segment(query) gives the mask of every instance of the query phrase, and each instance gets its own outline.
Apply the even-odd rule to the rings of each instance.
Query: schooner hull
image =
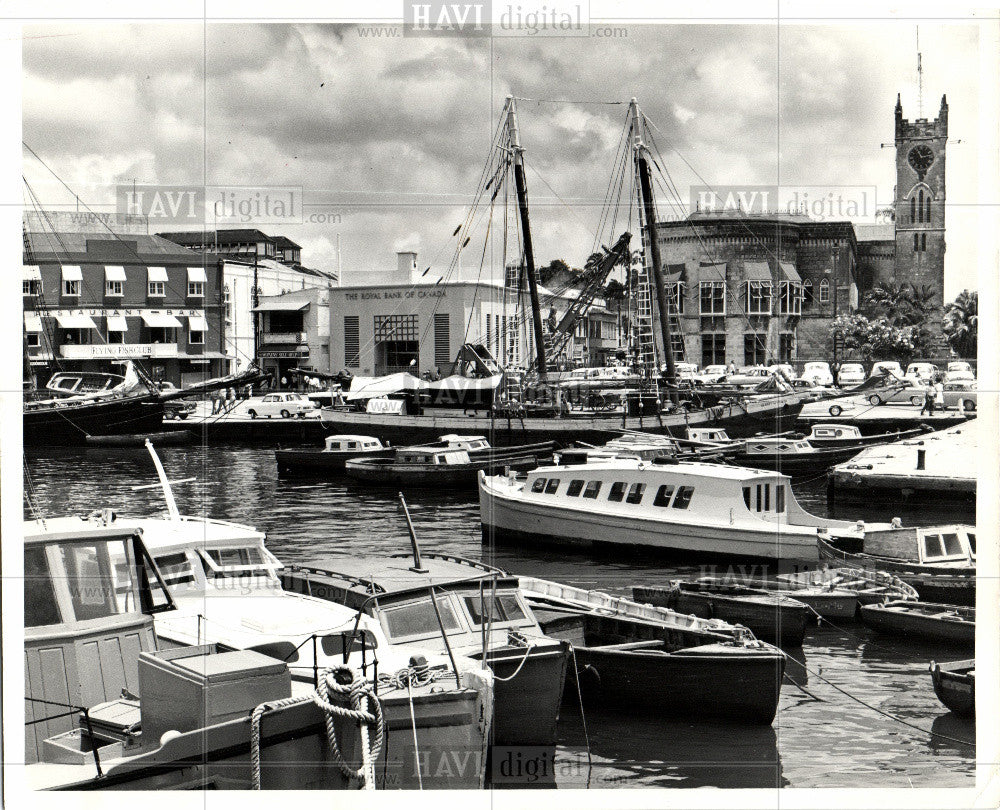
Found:
[[[27,403],[23,415],[23,433],[25,445],[66,444],[85,444],[88,436],[123,435],[159,432],[163,429],[164,406],[157,396],[149,395],[92,402],[74,403],[70,401],[49,406],[32,406]]]

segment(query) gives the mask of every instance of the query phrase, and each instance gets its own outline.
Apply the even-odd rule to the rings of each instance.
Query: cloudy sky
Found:
[[[117,183],[302,186],[306,214],[325,214],[330,221],[273,227],[303,245],[304,263],[336,269],[339,234],[346,282],[394,266],[396,250],[417,250],[419,266],[444,270],[456,242],[450,237],[473,193],[506,95],[543,100],[518,102],[528,170],[537,262],[559,257],[579,267],[591,250],[629,98],[635,96],[652,123],[669,172],[685,199],[690,184],[875,185],[881,205],[891,203],[894,183],[893,141],[893,108],[899,91],[907,118],[917,118],[915,25],[901,22],[857,25],[628,25],[625,35],[603,38],[427,39],[364,35],[357,25],[55,24],[25,29],[23,47],[23,139],[95,210],[113,210]],[[925,115],[935,117],[942,92],[949,97],[951,139],[948,149],[948,224],[947,295],[975,284],[976,260],[979,37],[973,25],[921,25]],[[67,205],[71,199],[29,155],[24,173],[46,206]],[[463,276],[474,276],[480,260],[471,245],[463,260]]]

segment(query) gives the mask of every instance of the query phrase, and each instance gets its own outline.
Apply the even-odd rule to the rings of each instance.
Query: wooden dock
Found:
[[[847,500],[869,500],[876,496],[909,499],[931,496],[935,499],[975,500],[977,482],[974,462],[977,444],[986,438],[977,419],[971,419],[953,427],[890,444],[865,449],[852,459],[832,468],[828,475],[828,499],[831,504]]]

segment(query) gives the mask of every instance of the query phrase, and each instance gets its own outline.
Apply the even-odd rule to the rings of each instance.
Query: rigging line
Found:
[[[553,188],[538,171],[533,164],[528,164],[531,169],[538,178],[545,186],[569,212],[572,216],[588,234],[593,234],[599,241],[599,235],[588,226],[576,213],[575,209],[566,202]]]
[[[564,99],[540,99],[514,96],[515,100],[532,102],[537,103],[553,103],[576,104],[586,104],[610,106],[621,106],[626,102],[618,101],[584,100]]]
[[[600,236],[607,222],[616,176],[619,171],[623,172],[621,156],[625,154],[627,143],[627,133],[629,129],[629,119],[626,115],[625,123],[620,132],[614,153],[614,159],[611,166],[611,171],[605,193],[598,225],[598,232],[590,253],[595,252],[600,241]],[[616,199],[616,212],[618,201]]]

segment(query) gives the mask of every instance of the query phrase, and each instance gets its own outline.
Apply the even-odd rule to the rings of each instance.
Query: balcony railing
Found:
[[[160,343],[158,344],[64,344],[59,346],[59,355],[65,359],[85,360],[92,359],[169,358],[178,356],[178,343]]]
[[[261,333],[261,340],[262,344],[273,344],[277,343],[286,344],[303,344],[307,343],[307,334],[304,332],[279,332],[265,331]]]

